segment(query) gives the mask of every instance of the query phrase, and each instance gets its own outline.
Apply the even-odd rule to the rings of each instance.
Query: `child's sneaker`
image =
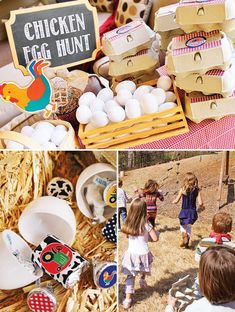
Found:
[[[145,288],[148,286],[145,279],[141,278],[140,278],[139,282],[140,288],[144,289]]]
[[[132,300],[130,299],[124,299],[123,304],[124,309],[126,310],[130,308],[131,306]]]

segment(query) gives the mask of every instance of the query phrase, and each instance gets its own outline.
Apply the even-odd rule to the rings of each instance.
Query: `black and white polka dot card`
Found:
[[[106,225],[102,230],[103,237],[104,235],[106,239],[112,242],[117,243],[117,214],[115,213],[111,219],[110,218]]]

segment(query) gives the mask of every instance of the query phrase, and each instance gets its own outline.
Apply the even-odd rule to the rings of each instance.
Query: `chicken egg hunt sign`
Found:
[[[7,33],[15,67],[21,69],[24,74],[28,73],[26,67],[29,62],[33,59],[37,60],[42,59],[49,60],[53,68],[60,68],[72,66],[90,61],[95,59],[96,54],[100,49],[99,29],[96,9],[90,5],[88,1],[84,0],[80,0],[70,2],[57,4],[47,5],[40,7],[11,11],[10,19],[6,23]]]

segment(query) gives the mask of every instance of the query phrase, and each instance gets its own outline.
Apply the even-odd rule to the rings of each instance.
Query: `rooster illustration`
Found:
[[[24,111],[33,113],[42,110],[51,111],[55,110],[49,105],[51,97],[51,87],[49,81],[43,73],[43,68],[48,66],[50,63],[42,59],[38,61],[32,60],[28,67],[28,70],[31,75],[33,80],[28,86],[23,88],[13,83],[3,83],[0,87],[0,95],[4,101],[10,102],[14,104]]]
[[[112,272],[112,274],[108,275],[110,274],[106,271],[105,273],[104,271],[103,278],[104,276],[104,281],[107,287],[108,284],[109,285],[116,275],[116,271]]]

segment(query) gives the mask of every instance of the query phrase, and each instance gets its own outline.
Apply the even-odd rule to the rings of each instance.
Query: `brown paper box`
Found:
[[[185,99],[185,105],[184,109],[186,117],[195,122],[198,123],[206,119],[213,119],[217,120],[229,115],[235,115],[235,90],[232,95],[232,96],[225,98],[217,94],[209,96],[206,96],[199,92],[195,92],[188,94],[186,94]]]
[[[156,36],[155,32],[142,21],[134,21],[104,34],[102,41],[102,49],[105,54],[110,57],[111,60],[116,61],[121,61],[125,57],[130,55],[135,54],[144,49],[147,49],[151,47],[154,40]]]
[[[225,97],[231,96],[235,87],[235,58],[233,58],[231,66],[225,71],[219,70],[217,69],[213,69],[202,75],[195,73],[190,74],[184,77],[176,75],[176,85],[180,88],[184,90],[189,93],[195,91],[199,91],[205,94],[213,94],[217,93],[222,95]]]
[[[156,68],[159,64],[159,55],[152,49],[147,49],[139,52],[135,55],[128,57],[125,58],[119,62],[116,62],[110,61],[109,68],[109,75],[114,76],[119,76],[131,74],[135,74],[142,71],[147,71],[153,68],[154,67]]]
[[[208,24],[223,23],[228,20],[235,18],[235,0],[210,0],[206,1],[186,0],[181,0],[176,10],[176,22],[182,26],[186,25],[197,24]]]
[[[161,7],[155,14],[155,21],[154,30],[157,32],[161,31],[162,32],[177,29],[181,28],[180,27],[180,25],[176,23],[175,19],[176,11],[178,4],[172,4],[174,5],[170,5],[163,7]]]
[[[208,33],[204,32],[197,32],[181,36],[174,38],[168,48],[166,59],[166,66],[167,70],[170,74],[186,76],[187,74],[196,72],[201,74],[207,72],[208,70],[216,68],[225,69],[230,65],[233,52],[233,48],[231,42],[224,33],[217,30]]]

